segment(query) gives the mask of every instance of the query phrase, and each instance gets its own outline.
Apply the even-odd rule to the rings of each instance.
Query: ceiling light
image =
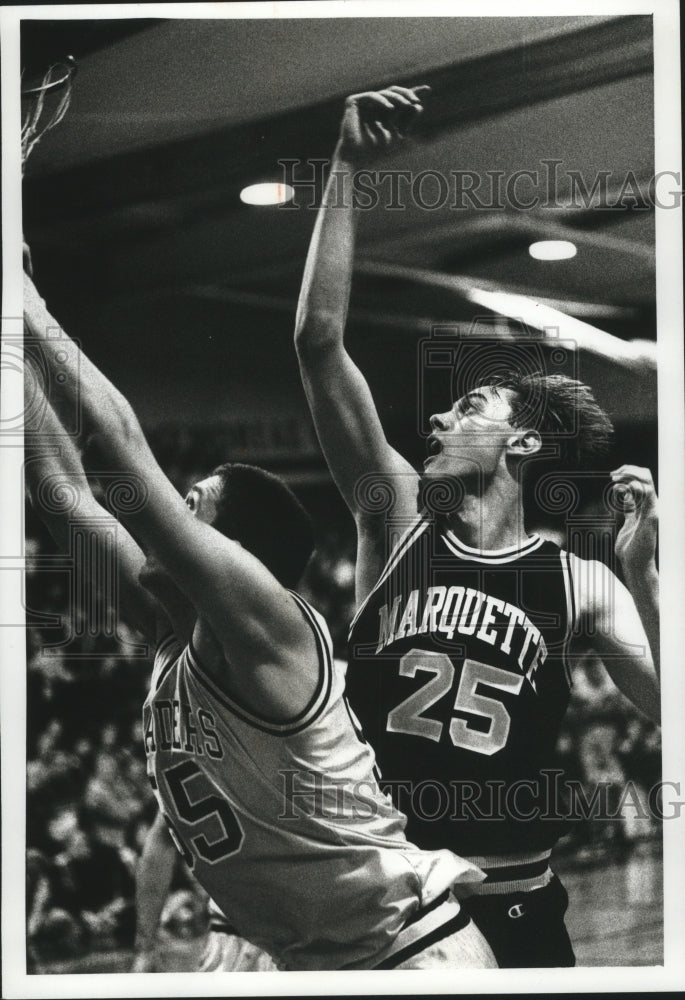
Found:
[[[652,341],[625,341],[592,325],[525,295],[491,291],[473,286],[467,294],[469,300],[484,308],[543,332],[545,339],[553,345],[562,337],[562,347],[573,350],[582,349],[629,367],[649,365],[652,370],[656,370],[656,344]]]
[[[575,244],[569,241],[561,240],[538,241],[529,246],[529,254],[534,258],[540,260],[559,260],[572,258],[576,255],[577,251]]]
[[[294,189],[290,186],[286,184],[274,182],[256,184],[245,187],[240,194],[241,201],[250,205],[274,205],[286,203],[294,197]]]

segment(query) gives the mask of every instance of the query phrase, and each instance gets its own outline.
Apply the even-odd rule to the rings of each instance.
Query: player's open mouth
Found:
[[[442,445],[439,439],[432,434],[427,440],[427,446],[428,456],[424,462],[424,469],[439,455],[442,449]]]

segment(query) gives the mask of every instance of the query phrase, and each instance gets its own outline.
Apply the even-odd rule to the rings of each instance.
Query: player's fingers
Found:
[[[422,95],[427,95],[431,88],[427,85],[423,85],[415,88],[408,88],[397,85],[393,85],[387,89],[398,95],[402,96],[412,103],[420,103],[422,99]]]
[[[423,105],[419,102],[415,102],[408,99],[401,95],[395,95],[397,102],[394,114],[390,123],[392,127],[397,127],[401,130],[408,130],[412,128],[418,118],[423,112]]]
[[[635,511],[637,507],[637,501],[635,493],[628,485],[620,484],[616,484],[612,491],[612,498],[613,504],[617,507],[619,511],[625,514],[631,511]]]
[[[421,104],[413,103],[409,103],[398,108],[394,114],[387,123],[389,127],[396,130],[398,135],[402,138],[413,130],[424,109]]]
[[[616,510],[627,516],[632,513],[636,523],[653,519],[657,514],[658,503],[655,491],[633,480],[629,483],[616,483],[613,494],[613,503]]]
[[[392,101],[390,101],[384,92],[365,92],[355,95],[353,95],[347,99],[347,103],[355,105],[365,108],[383,107],[389,110],[394,109],[395,105]]]
[[[376,137],[373,130],[371,123],[364,122],[362,125],[362,130],[367,138],[372,144],[376,145]]]
[[[619,497],[619,502],[623,502],[623,498],[627,496],[631,497],[639,507],[649,510],[656,506],[656,494],[653,486],[640,482],[636,479],[632,479],[628,482],[622,483],[623,482],[616,483],[616,489],[620,490]]]
[[[641,517],[651,514],[656,508],[655,493],[634,481],[629,484],[617,484],[614,491],[614,502],[618,510],[625,514],[631,512]]]
[[[632,474],[623,474],[612,479],[612,484],[615,486],[621,485],[628,486],[634,486],[638,489],[645,491],[653,491],[654,487],[653,482],[649,479],[644,479]]]
[[[611,478],[614,485],[622,485],[630,488],[642,494],[646,498],[656,498],[656,492],[655,487],[650,470],[634,467],[626,467],[625,471],[617,470],[611,474]]]
[[[424,110],[422,106],[415,104],[412,108],[402,112],[398,117],[398,119],[394,124],[404,132],[411,132],[414,128]]]
[[[383,95],[392,103],[394,107],[400,106],[413,107],[417,102],[412,99],[408,94],[402,93],[398,90],[389,88],[383,92]]]
[[[625,481],[632,478],[648,484],[653,483],[653,479],[652,474],[649,468],[625,464],[609,473],[610,477],[615,481]]]
[[[393,132],[378,121],[374,123],[374,130],[378,136],[381,145],[388,146],[393,142]]]
[[[651,473],[649,469],[645,467],[641,467],[633,465],[624,465],[610,472],[610,477],[629,476],[633,476],[637,478],[642,478],[647,479],[651,478]]]

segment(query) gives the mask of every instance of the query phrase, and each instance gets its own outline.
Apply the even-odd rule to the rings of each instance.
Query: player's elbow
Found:
[[[115,391],[104,396],[100,401],[97,411],[88,422],[91,436],[95,438],[101,435],[108,438],[128,443],[135,442],[142,434],[139,422],[130,404],[119,392]]]
[[[308,365],[318,364],[331,358],[341,347],[343,342],[344,326],[336,314],[319,309],[315,311],[306,311],[298,315],[295,328],[294,341],[297,354],[301,364]]]
[[[142,430],[132,411],[128,414],[124,409],[109,413],[90,428],[84,443],[82,454],[83,466],[91,472],[105,471],[110,468],[111,463],[120,461],[122,455],[130,455],[139,453],[145,441]]]

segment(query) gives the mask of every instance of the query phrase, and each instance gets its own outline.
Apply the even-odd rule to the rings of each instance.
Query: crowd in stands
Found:
[[[39,564],[54,551],[50,538],[29,510],[27,514],[27,668],[27,861],[26,876],[29,968],[40,971],[44,963],[100,949],[130,948],[134,933],[133,893],[136,862],[147,830],[157,810],[147,778],[142,738],[141,709],[149,681],[150,659],[136,654],[138,638],[121,624],[114,634],[93,634],[80,611],[72,615],[68,572]],[[605,781],[618,795],[627,781],[633,782],[640,803],[660,777],[659,730],[637,715],[612,684],[601,666],[590,661],[576,668],[572,703],[559,745],[559,759],[567,774],[589,785]],[[344,658],[347,627],[354,612],[354,551],[351,537],[333,529],[323,540],[309,568],[303,592],[329,621],[337,656]],[[611,823],[586,823],[569,838],[573,847],[586,849],[602,841],[621,849],[655,836],[658,826],[652,818],[631,821],[630,807]],[[200,913],[189,876],[176,876],[177,903],[166,918],[182,934],[197,930]],[[181,489],[195,471],[177,464],[176,473]]]

